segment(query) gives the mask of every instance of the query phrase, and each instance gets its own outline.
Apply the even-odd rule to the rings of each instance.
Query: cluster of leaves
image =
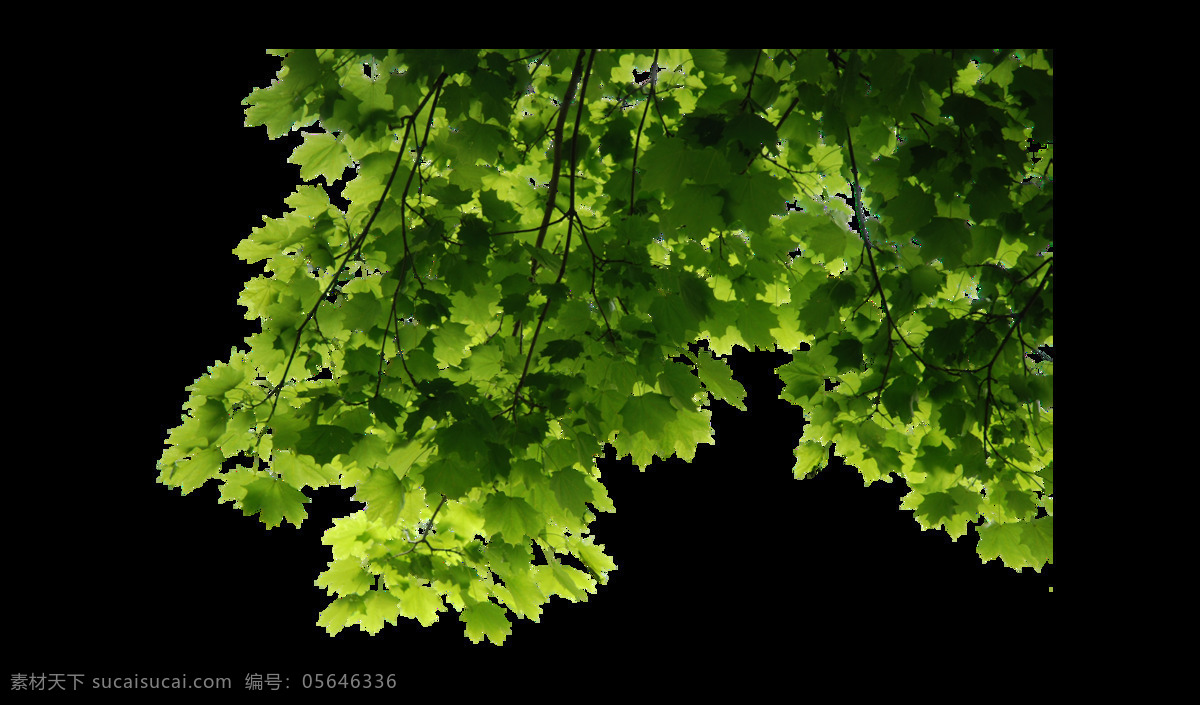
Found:
[[[373,634],[402,615],[429,625],[448,605],[459,612],[470,640],[502,642],[511,629],[506,612],[536,620],[550,596],[584,601],[616,566],[587,531],[596,511],[613,511],[595,463],[606,443],[644,469],[655,457],[693,459],[698,443],[713,443],[708,406],[714,398],[744,409],[744,390],[721,358],[737,346],[794,353],[778,371],[788,400],[802,407],[808,421],[796,449],[795,477],[808,477],[827,462],[831,445],[870,482],[900,477],[911,489],[903,501],[922,525],[960,536],[979,521],[979,556],[1019,569],[1052,563],[1053,491],[1052,359],[1038,348],[1053,345],[1052,53],[1008,49],[967,51],[701,50],[284,50],[278,80],[246,98],[247,126],[265,126],[271,139],[320,122],[291,156],[305,181],[344,182],[345,213],[333,206],[323,185],[303,184],[285,200],[292,210],[254,230],[234,251],[247,262],[265,262],[266,274],[248,281],[239,301],[262,330],[198,380],[159,464],[159,481],[187,492],[216,479],[222,497],[271,526],[305,519],[306,490],[339,483],[366,507],[335,522],[324,536],[334,558],[316,582],[336,597],[318,620],[332,635],[352,623]]]

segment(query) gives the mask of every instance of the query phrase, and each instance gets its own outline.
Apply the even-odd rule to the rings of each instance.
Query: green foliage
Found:
[[[745,391],[721,358],[735,347],[792,351],[794,360],[778,369],[785,398],[803,408],[808,422],[796,448],[795,477],[809,477],[828,462],[830,444],[871,483],[897,476],[911,488],[903,503],[922,527],[960,537],[979,521],[979,556],[1019,569],[1052,563],[1053,362],[1030,351],[1053,343],[1053,54],[1039,50],[865,51],[288,50],[276,82],[245,99],[248,126],[265,126],[271,139],[319,123],[291,157],[305,182],[286,201],[292,210],[254,230],[234,252],[267,271],[248,282],[239,301],[262,326],[247,355],[236,352],[198,379],[159,464],[159,481],[187,493],[213,479],[222,498],[271,526],[304,521],[308,489],[334,484],[353,489],[366,508],[336,521],[325,537],[334,559],[316,583],[336,597],[318,621],[332,634],[354,623],[372,634],[403,616],[428,626],[450,607],[459,612],[469,639],[501,643],[511,631],[508,612],[536,621],[550,596],[585,601],[617,566],[587,530],[597,511],[614,511],[594,460],[608,443],[643,469],[656,458],[693,459],[698,443],[713,443],[708,406],[716,398],[744,410]],[[346,214],[331,205],[326,190],[349,169]],[[651,82],[632,83],[653,64],[664,68]]]

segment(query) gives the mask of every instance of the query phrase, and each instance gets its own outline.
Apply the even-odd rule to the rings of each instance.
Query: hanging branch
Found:
[[[421,523],[422,529],[418,532],[416,540],[409,537],[407,530],[404,530],[406,540],[413,546],[405,551],[388,555],[391,558],[400,557],[412,552],[423,543],[432,551],[448,551],[462,554],[457,549],[443,548],[437,548],[428,543],[428,534],[434,532],[434,519],[447,500],[446,494],[441,494],[441,500],[428,520]]]
[[[360,234],[344,255],[341,263],[331,278],[330,283],[322,293],[297,330],[293,348],[282,374],[279,382],[271,392],[275,397],[270,413],[261,426],[256,444],[260,443],[275,412],[280,396],[280,392],[287,379],[287,373],[298,349],[301,335],[308,322],[313,319],[321,303],[337,283],[338,277],[345,268],[349,260],[361,247],[384,203],[404,154],[404,147],[416,116],[421,112],[426,102],[438,92],[448,75],[443,72],[437,78],[414,112],[402,119],[406,123],[404,137],[393,168],[383,191],[370,218]],[[410,172],[409,184],[413,175]]]
[[[634,213],[634,201],[636,185],[636,164],[641,135],[650,105],[653,101],[657,81],[651,80],[650,93],[637,132],[633,153],[633,161],[631,169],[631,178],[629,208],[629,213],[632,217]],[[652,68],[657,65],[657,61],[659,50],[656,49],[652,65]],[[652,71],[652,79],[654,75]]]
[[[746,93],[739,106],[739,111],[744,113],[750,101],[759,63],[764,51],[759,49],[756,57],[754,66],[752,69],[750,77],[746,87]]]
[[[536,247],[542,247],[550,222],[558,189],[558,178],[561,170],[563,134],[567,113],[566,108],[574,98],[575,89],[578,84],[583,66],[584,51],[580,50],[567,90],[560,108],[554,136],[554,151],[553,164],[547,202],[543,218],[535,244]],[[537,263],[536,258],[531,265],[531,279],[536,271]]]
[[[542,222],[538,229],[538,235],[535,242],[535,247],[542,247],[551,221],[551,216],[557,195],[561,166],[563,134],[567,113],[567,107],[574,98],[574,94],[583,66],[582,62],[584,54],[582,49],[578,55],[566,93],[562,102],[558,107],[558,114],[553,141],[554,151],[551,180],[548,186],[548,196]],[[538,264],[536,258],[531,261],[530,282],[534,280]],[[517,335],[521,327],[521,320],[514,321],[513,336]]]
[[[555,205],[561,168],[563,133],[568,106],[574,97],[583,69],[584,50],[580,50],[567,90],[562,103],[555,135],[553,169],[545,211],[535,246],[542,247]],[[512,418],[515,433],[516,421],[516,408],[519,398],[519,394],[530,365],[537,338],[546,317],[551,300],[547,297],[533,335],[524,368],[513,391]],[[569,252],[573,221],[570,209],[567,214],[568,228],[562,261],[556,284],[562,281]],[[531,266],[530,280],[532,281],[537,267],[537,260],[533,259]],[[577,115],[575,142],[578,141],[578,122],[582,104],[581,95],[581,105]],[[573,197],[574,184],[573,179],[571,186]],[[590,73],[591,60],[587,66]],[[520,324],[517,320],[516,326],[519,330]],[[586,88],[586,77],[583,86]]]

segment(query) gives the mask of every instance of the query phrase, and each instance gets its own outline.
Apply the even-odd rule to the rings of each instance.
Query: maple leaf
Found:
[[[508,543],[516,543],[525,535],[536,532],[541,520],[538,512],[522,498],[508,496],[503,493],[496,493],[488,497],[483,506],[482,512],[488,536],[499,535]]]
[[[342,177],[344,170],[350,166],[352,160],[341,141],[327,133],[304,133],[302,144],[296,148],[288,159],[288,162],[300,165],[300,177],[306,181],[314,180],[318,176],[323,176],[326,183],[331,185]]]
[[[489,601],[483,601],[468,606],[461,615],[466,626],[466,634],[473,643],[478,643],[485,638],[500,646],[511,633],[511,624],[507,618],[503,608]]]

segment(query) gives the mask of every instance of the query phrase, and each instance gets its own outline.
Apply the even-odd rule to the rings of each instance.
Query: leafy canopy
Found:
[[[807,423],[795,449],[794,477],[809,477],[827,463],[831,444],[869,483],[898,476],[911,488],[903,503],[922,526],[960,537],[976,522],[980,558],[1038,570],[1053,559],[1053,362],[1039,347],[1053,345],[1052,53],[1039,50],[900,51],[728,50],[300,50],[282,51],[278,80],[246,97],[247,126],[264,126],[271,138],[318,123],[291,156],[305,182],[285,200],[291,210],[255,229],[233,252],[266,270],[246,284],[239,301],[262,331],[198,379],[159,464],[159,481],[187,493],[214,479],[224,500],[271,526],[304,521],[308,490],[334,484],[353,489],[365,508],[336,521],[324,536],[334,558],[316,582],[336,597],[318,619],[331,635],[354,623],[372,634],[403,616],[428,626],[450,607],[459,612],[470,640],[501,643],[510,632],[509,613],[536,621],[550,596],[584,601],[616,566],[587,530],[597,511],[614,511],[595,461],[608,443],[643,469],[656,457],[693,459],[698,443],[713,443],[709,406],[717,398],[743,410],[745,393],[722,358],[736,346],[794,353],[778,371],[785,399],[802,407]],[[347,211],[331,205],[328,188],[341,178]]]

